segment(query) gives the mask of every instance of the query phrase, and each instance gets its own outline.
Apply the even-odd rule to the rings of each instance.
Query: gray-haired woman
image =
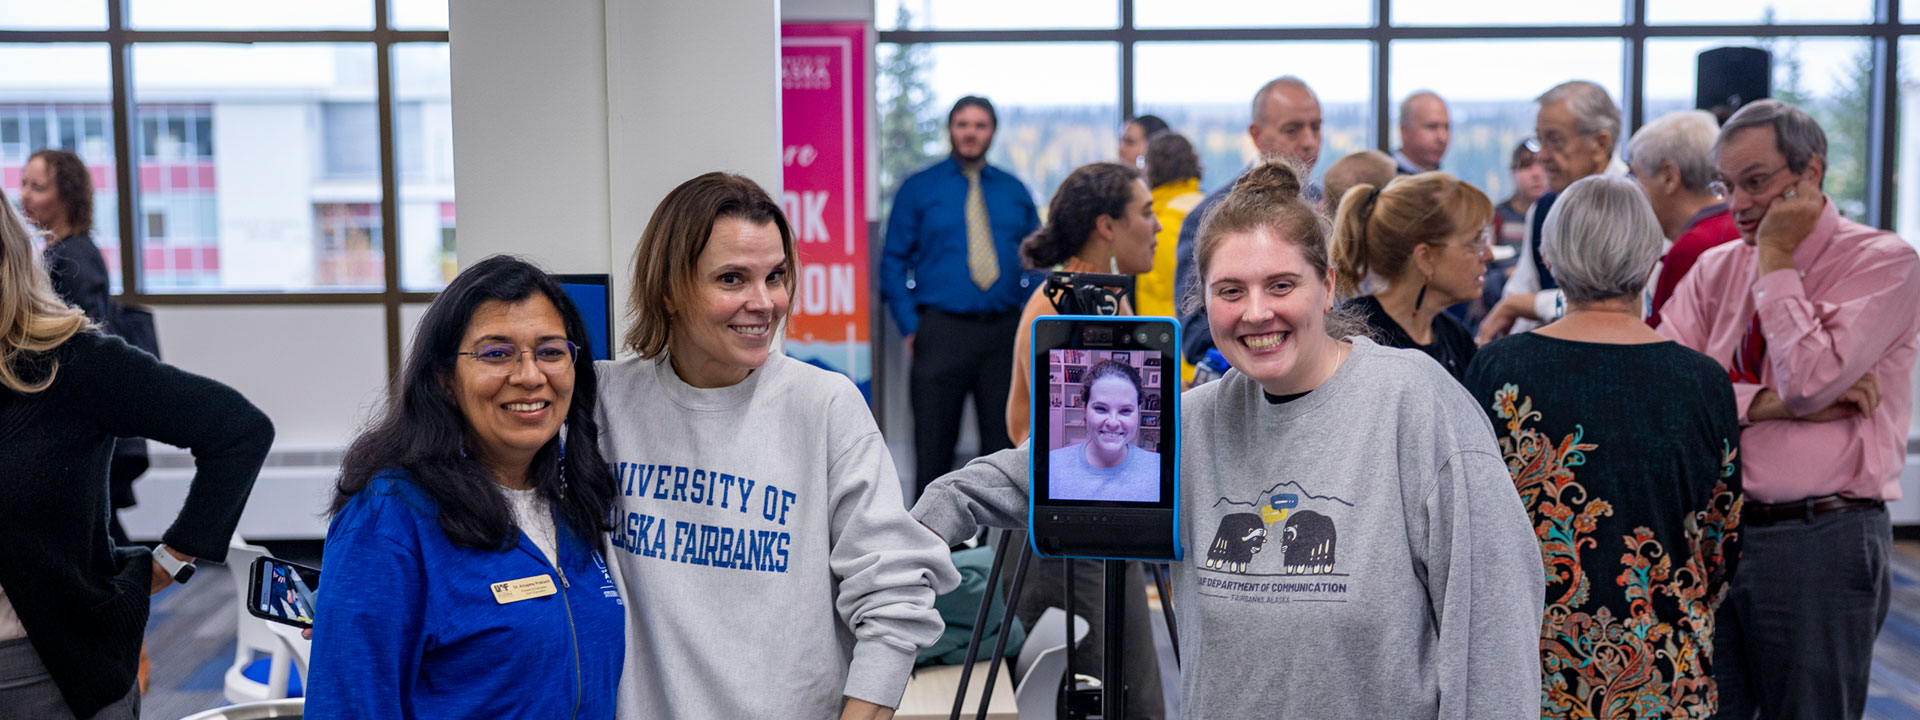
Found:
[[[1712,360],[1654,333],[1643,321],[1641,295],[1665,237],[1643,193],[1632,179],[1595,176],[1577,181],[1561,194],[1545,220],[1543,235],[1551,272],[1568,300],[1568,313],[1555,323],[1487,345],[1474,357],[1464,383],[1489,414],[1514,481],[1534,523],[1549,580],[1541,634],[1543,718],[1593,717],[1624,698],[1649,716],[1704,717],[1715,711],[1712,678],[1714,616],[1738,555],[1740,488],[1737,415],[1728,375]]]

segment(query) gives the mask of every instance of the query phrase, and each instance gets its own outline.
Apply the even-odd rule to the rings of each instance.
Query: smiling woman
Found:
[[[748,178],[710,172],[679,185],[655,208],[636,253],[626,346],[639,357],[602,364],[601,447],[614,470],[621,495],[613,541],[614,569],[629,604],[630,661],[620,686],[620,718],[881,717],[900,700],[917,651],[938,640],[943,625],[932,600],[959,582],[944,543],[905,514],[898,474],[863,398],[850,379],[773,353],[772,341],[792,302],[795,254],[793,230],[773,199]]]
[[[585,326],[574,306],[552,277],[522,260],[496,255],[466,269],[438,296],[420,323],[393,407],[350,446],[338,484],[325,551],[328,592],[316,608],[307,718],[548,717],[610,718],[623,655],[622,601],[602,555],[615,485],[597,451],[594,412],[597,384],[591,359],[580,356],[571,339],[585,337]]]
[[[1049,457],[1052,499],[1069,500],[1150,502],[1160,499],[1159,453],[1136,446],[1141,420],[1141,406],[1145,397],[1139,372],[1120,360],[1104,360],[1090,367],[1082,390],[1087,441],[1052,450]]]
[[[1429,358],[1415,351],[1383,347],[1363,338],[1335,338],[1345,321],[1332,313],[1332,281],[1323,222],[1301,195],[1304,173],[1273,161],[1253,167],[1203,221],[1195,253],[1214,339],[1235,371],[1180,396],[1180,540],[1195,551],[1173,567],[1173,605],[1182,634],[1208,638],[1208,652],[1187,655],[1181,708],[1190,717],[1352,717],[1442,720],[1539,717],[1538,603],[1543,597],[1540,550],[1491,431],[1468,394]],[[1024,527],[1031,448],[1025,446],[984,457],[933,483],[914,509],[915,516],[948,540],[970,537],[981,525]],[[1244,657],[1269,657],[1276,646],[1308,661],[1277,661],[1261,668],[1264,680],[1287,693],[1246,693]],[[1356,686],[1401,688],[1385,695],[1347,692]],[[1091,401],[1106,397],[1100,388],[1115,381],[1097,380]]]

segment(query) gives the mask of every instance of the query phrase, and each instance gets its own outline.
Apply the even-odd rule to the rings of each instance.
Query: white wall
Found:
[[[608,0],[606,18],[612,248],[611,265],[616,298],[629,295],[628,273],[637,241],[657,204],[672,188],[701,173],[718,170],[745,174],[778,199],[781,191],[781,137],[778,0],[741,0],[677,3],[642,0]]]
[[[560,0],[536,5],[500,0],[452,3],[451,26],[455,122],[455,164],[461,210],[458,253],[463,263],[501,251],[527,255],[560,272],[610,272],[622,297],[633,248],[655,205],[673,186],[704,171],[723,170],[741,173],[779,193],[779,133],[778,0],[682,3],[653,0]]]
[[[606,272],[610,262],[606,87],[605,14],[602,0],[466,0],[449,4],[453,94],[455,175],[459,196],[458,254],[463,264],[503,251],[529,255],[555,272]]]
[[[163,359],[182,369],[215,379],[238,390],[274,421],[276,456],[299,451],[339,452],[385,399],[385,336],[382,310],[376,306],[281,306],[203,307],[163,306],[154,309]],[[325,536],[324,506],[335,475],[333,468],[269,466],[260,475],[242,519],[239,533],[251,539],[318,538]],[[120,516],[134,540],[157,539],[175,517],[185,497],[193,472],[182,451],[155,443],[149,449],[155,456],[156,467],[134,485],[140,503]]]

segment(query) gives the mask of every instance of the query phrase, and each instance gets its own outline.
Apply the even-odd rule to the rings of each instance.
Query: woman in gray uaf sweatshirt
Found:
[[[640,239],[632,298],[636,319],[624,340],[637,357],[600,364],[597,418],[602,453],[614,472],[619,491],[609,562],[627,602],[628,653],[615,711],[622,720],[790,718],[808,720],[885,718],[901,699],[918,650],[939,639],[943,626],[933,598],[959,584],[946,544],[907,515],[891,456],[859,391],[846,377],[786,357],[770,348],[793,297],[795,256],[792,230],[773,199],[746,177],[711,172],[683,183],[663,199]]]
[[[1422,352],[1382,347],[1362,337],[1338,339],[1357,323],[1334,312],[1324,227],[1300,196],[1301,176],[1278,161],[1254,167],[1204,222],[1195,249],[1211,335],[1235,369],[1221,379],[1182,396],[1180,538],[1189,555],[1174,566],[1174,604],[1183,642],[1182,709],[1188,718],[1511,720],[1539,717],[1538,631],[1543,591],[1540,551],[1485,414],[1447,372]],[[979,459],[933,484],[914,509],[914,516],[947,539],[968,538],[979,526],[1018,527],[1026,518],[1028,446]]]

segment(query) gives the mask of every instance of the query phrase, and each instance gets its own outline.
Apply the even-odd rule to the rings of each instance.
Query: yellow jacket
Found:
[[[1161,225],[1155,250],[1153,271],[1137,276],[1135,293],[1140,314],[1146,316],[1164,316],[1178,318],[1177,299],[1173,297],[1175,284],[1177,244],[1181,228],[1188,215],[1206,196],[1199,189],[1199,178],[1193,178],[1163,184],[1151,190],[1154,211]],[[1183,381],[1191,381],[1194,367],[1183,359],[1181,363]]]

